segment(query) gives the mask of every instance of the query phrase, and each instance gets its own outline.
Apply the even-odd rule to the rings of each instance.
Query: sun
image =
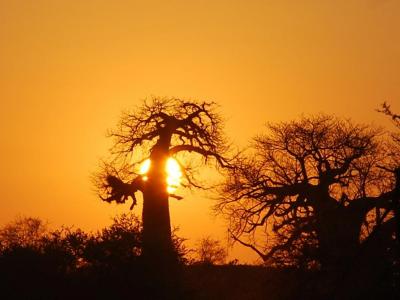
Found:
[[[145,181],[149,178],[145,175],[149,171],[151,162],[150,159],[146,159],[141,165],[140,167],[139,174],[142,175],[143,180]]]
[[[179,164],[176,159],[175,159],[171,157],[169,158],[168,158],[166,163],[165,170],[167,174],[167,192],[170,194],[174,193],[175,191],[180,185],[182,174],[181,168]],[[148,178],[146,175],[150,168],[151,163],[150,159],[146,159],[141,165],[140,167],[139,174],[141,174],[144,181],[145,179],[145,182]]]

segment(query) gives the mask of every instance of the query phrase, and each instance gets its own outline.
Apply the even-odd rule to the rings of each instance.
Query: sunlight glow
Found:
[[[180,166],[178,162],[173,158],[168,158],[166,166],[166,171],[168,176],[167,179],[167,185],[168,185],[167,189],[168,193],[172,193],[179,187],[182,174]]]
[[[179,186],[181,181],[182,173],[179,163],[173,158],[171,157],[167,159],[165,170],[167,174],[167,190],[169,194],[174,193],[175,191]],[[140,167],[139,174],[143,175],[143,179],[145,182],[148,178],[146,175],[150,168],[151,163],[150,159],[148,159],[144,161]]]
[[[143,175],[142,177],[144,181],[147,181],[148,177],[145,175],[149,170],[151,161],[149,160],[151,159],[146,159],[142,164],[140,167],[139,174]]]

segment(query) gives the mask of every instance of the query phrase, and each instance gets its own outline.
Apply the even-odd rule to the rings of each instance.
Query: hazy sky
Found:
[[[0,225],[14,219],[16,215],[38,216],[57,226],[63,224],[94,230],[110,223],[110,218],[118,212],[128,211],[130,203],[120,207],[101,202],[96,196],[90,181],[90,174],[95,171],[100,158],[105,156],[110,143],[105,137],[106,131],[117,123],[121,110],[138,105],[141,100],[153,96],[167,96],[216,101],[221,105],[221,112],[227,120],[226,133],[235,143],[242,144],[261,131],[266,121],[288,120],[302,114],[324,112],[352,118],[358,122],[373,122],[390,128],[390,122],[373,110],[386,99],[396,111],[400,112],[400,0],[361,0],[225,1],[177,1],[23,0],[0,0],[0,185],[1,189],[0,212]],[[193,241],[208,234],[222,239],[226,236],[223,222],[212,217],[210,211],[212,201],[194,194],[179,202],[172,200],[171,212],[173,225],[179,225],[181,234]],[[256,257],[238,248],[231,256],[250,261]]]

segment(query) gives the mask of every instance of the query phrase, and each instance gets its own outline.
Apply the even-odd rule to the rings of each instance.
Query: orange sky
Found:
[[[101,202],[94,193],[89,177],[110,145],[104,134],[117,123],[121,110],[139,104],[140,100],[153,96],[171,96],[217,101],[227,121],[227,135],[240,145],[259,132],[266,121],[290,120],[302,113],[326,112],[364,122],[374,122],[391,128],[387,119],[373,110],[384,100],[389,101],[396,111],[400,111],[400,0],[374,0],[234,1],[184,1],[20,0],[0,0],[0,185],[1,189],[0,224],[6,223],[19,214],[42,217],[54,225],[71,224],[90,230],[109,224],[110,218],[118,212],[127,211],[130,204],[118,207]],[[212,201],[197,195],[190,195],[181,202],[171,201],[172,224],[179,225],[181,234],[193,241],[208,234],[224,239],[225,233],[223,222],[212,217],[210,211]],[[236,249],[231,256],[252,262],[256,257],[247,251]]]

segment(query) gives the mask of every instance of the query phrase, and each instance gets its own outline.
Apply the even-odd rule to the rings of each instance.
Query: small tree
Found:
[[[208,236],[199,241],[195,251],[198,261],[202,264],[212,265],[217,264],[221,264],[225,263],[227,255],[226,251],[221,245],[219,240],[214,239]]]
[[[48,232],[47,225],[41,220],[37,218],[29,217],[20,217],[15,220],[4,226],[0,229],[0,250],[8,248],[19,247],[32,247],[36,248],[40,246],[42,240]]]
[[[228,148],[222,130],[222,121],[220,117],[215,111],[216,107],[215,103],[190,101],[178,99],[163,99],[155,98],[149,102],[145,102],[133,112],[127,112],[123,114],[116,130],[110,132],[109,136],[113,138],[114,144],[111,150],[111,158],[104,166],[98,177],[97,185],[101,199],[108,202],[124,203],[129,197],[133,200],[131,208],[136,204],[135,192],[143,192],[143,255],[151,260],[158,261],[167,257],[173,253],[172,248],[171,231],[168,200],[172,197],[179,199],[182,198],[167,191],[167,176],[165,170],[166,161],[170,157],[182,157],[183,154],[196,155],[201,158],[204,164],[214,161],[218,167],[227,165],[226,155]],[[192,168],[180,161],[185,180],[184,185],[200,187],[193,176]],[[146,176],[134,172],[138,164],[150,158],[151,164]],[[191,162],[189,157],[185,162]]]

